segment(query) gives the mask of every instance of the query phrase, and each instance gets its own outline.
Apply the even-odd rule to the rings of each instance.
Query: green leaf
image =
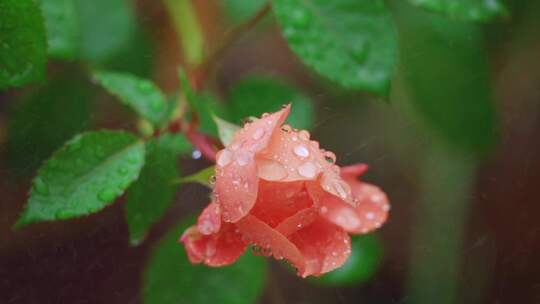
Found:
[[[100,131],[83,133],[75,137],[59,150],[41,167],[33,181],[33,185],[27,207],[17,223],[16,227],[39,221],[49,221],[73,218],[96,212],[113,202],[138,176],[144,162],[144,143],[130,133],[115,131]]]
[[[358,236],[352,238],[352,251],[350,256],[346,263],[341,267],[326,274],[320,277],[311,279],[314,283],[327,286],[351,286],[367,282],[375,273],[379,268],[382,257],[382,248],[380,242],[374,234],[370,234],[366,235]]]
[[[199,121],[199,131],[214,136],[218,136],[218,131],[217,126],[214,120],[214,116],[217,115],[223,116],[224,110],[214,97],[206,93],[198,94],[194,92],[189,83],[187,76],[183,70],[179,68],[179,73],[180,87],[192,111],[193,111],[198,115]]]
[[[43,78],[45,70],[46,56],[46,38],[44,22],[38,7],[33,0],[0,0],[0,90],[4,89],[11,86],[21,86]]]
[[[17,175],[25,175],[34,174],[43,161],[51,156],[51,154],[70,138],[88,128],[91,122],[90,118],[92,113],[94,90],[82,75],[76,71],[70,69],[50,80],[45,84],[22,96],[8,116],[7,139],[6,145],[8,164]]]
[[[451,18],[468,21],[479,21],[483,22],[491,20],[499,16],[504,16],[508,14],[508,12],[501,0],[421,0],[408,0],[410,3],[434,12],[441,13]]]
[[[176,188],[171,182],[178,177],[177,157],[181,154],[191,150],[191,146],[187,140],[181,135],[165,134],[157,138],[153,138],[146,143],[146,152],[145,165],[141,172],[139,179],[128,189],[126,201],[126,211],[127,221],[130,233],[130,240],[132,245],[136,245],[143,241],[150,227],[161,218],[172,201],[176,192]]]
[[[366,90],[380,94],[386,94],[388,90],[394,62],[394,56],[396,45],[395,33],[392,21],[383,0],[336,0],[332,1],[322,0],[303,1],[273,0],[273,8],[281,29],[291,48],[300,58],[307,65],[329,79],[334,81],[347,88]]]
[[[74,0],[76,6],[79,18],[79,23],[81,34],[81,42],[80,57],[85,60],[93,64],[98,64],[103,63],[114,56],[130,42],[135,31],[136,26],[134,13],[131,1],[123,0]]]
[[[79,50],[80,40],[79,22],[74,0],[39,0],[45,22],[46,32],[47,30],[48,51],[49,55],[54,58],[71,59],[77,55]]]
[[[189,176],[184,177],[176,179],[173,183],[175,184],[186,183],[199,183],[206,186],[210,188],[212,186],[210,181],[212,177],[215,173],[215,166],[211,166],[201,170],[196,173]]]
[[[291,103],[292,107],[291,112],[287,120],[293,127],[301,129],[308,129],[313,127],[315,115],[315,111],[312,101],[306,96],[300,93],[294,88],[279,81],[266,76],[253,76],[244,79],[235,84],[232,88],[228,96],[227,101],[230,116],[233,122],[240,123],[244,119],[251,116],[259,117],[266,112],[274,112],[280,110],[282,106]]]
[[[234,137],[234,135],[241,127],[226,121],[216,116],[214,116],[214,120],[217,126],[218,130],[219,137],[221,141],[224,145],[227,145],[231,143]]]
[[[105,71],[94,72],[94,77],[107,91],[116,96],[125,104],[129,106],[142,117],[147,119],[156,126],[161,126],[166,122],[168,114],[168,109],[165,97],[159,88],[151,81],[134,76],[130,74]]]
[[[484,48],[481,29],[473,24],[452,21],[440,16],[433,15],[400,1],[395,1],[394,11],[399,30],[400,49],[399,54],[400,69],[397,75],[396,90],[394,99],[396,104],[403,103],[413,116],[414,121],[420,122],[431,134],[458,148],[468,151],[485,152],[496,142],[498,131],[498,122],[490,83],[487,58]]]
[[[179,303],[202,304],[212,303],[229,304],[252,304],[256,302],[263,288],[267,270],[265,260],[261,257],[245,254],[233,265],[217,268],[210,267],[203,265],[194,265],[190,263],[185,253],[183,246],[175,242],[193,220],[185,220],[167,234],[163,239],[159,241],[150,259],[144,274],[143,284],[143,304],[160,304]]]

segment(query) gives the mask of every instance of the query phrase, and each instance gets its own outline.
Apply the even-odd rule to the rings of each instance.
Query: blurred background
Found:
[[[540,172],[540,1],[506,0],[507,15],[479,21],[462,20],[397,0],[385,2],[396,34],[397,45],[388,88],[371,90],[339,85],[339,75],[330,80],[300,58],[293,37],[283,29],[286,18],[269,10],[254,24],[249,24],[265,5],[264,1],[221,0],[165,1],[77,0],[75,9],[80,30],[80,46],[76,57],[64,61],[54,54],[47,64],[46,80],[0,92],[0,303],[285,303],[540,303],[540,206],[537,194]],[[11,228],[22,211],[33,176],[41,163],[66,141],[81,131],[107,128],[137,131],[137,117],[96,84],[86,72],[94,67],[126,72],[153,80],[165,92],[172,95],[179,89],[177,67],[184,66],[192,80],[200,75],[192,67],[224,45],[202,90],[216,100],[216,107],[228,111],[227,118],[261,114],[257,102],[275,105],[293,100],[301,126],[309,128],[322,147],[335,152],[340,166],[364,161],[371,167],[364,180],[379,185],[389,196],[392,206],[389,221],[373,235],[356,238],[353,259],[343,272],[308,280],[298,278],[286,266],[273,260],[254,258],[223,274],[186,263],[181,246],[175,243],[184,219],[199,212],[208,202],[208,189],[196,184],[181,185],[164,217],[150,231],[147,239],[139,246],[131,246],[124,211],[124,197],[102,211],[83,218],[31,225],[15,231]],[[179,170],[186,176],[212,164],[191,151],[178,160]],[[174,268],[158,284],[152,279],[158,270],[151,265],[154,258],[167,255],[170,250],[173,260],[161,268]],[[194,17],[200,26],[187,31],[184,21]],[[234,40],[226,40],[238,27],[242,29]],[[367,52],[385,52],[371,48]],[[200,44],[203,54],[194,46]]]

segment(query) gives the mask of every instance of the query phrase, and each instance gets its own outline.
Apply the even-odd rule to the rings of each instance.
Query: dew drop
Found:
[[[38,178],[34,180],[34,184],[33,186],[37,193],[44,195],[50,194],[49,193],[49,189],[46,183],[40,178]]]
[[[258,176],[263,179],[273,181],[281,180],[287,177],[287,172],[285,168],[279,163],[275,161],[263,159],[257,162],[258,166]]]
[[[250,155],[245,151],[241,150],[237,152],[235,156],[236,162],[239,166],[245,166],[249,163],[250,159]]]
[[[200,159],[202,155],[201,151],[197,149],[196,149],[192,151],[192,158],[195,159]]]
[[[286,133],[290,133],[292,131],[292,127],[289,125],[286,124],[282,126],[281,129],[282,131]]]
[[[325,151],[324,153],[324,157],[327,162],[331,164],[334,164],[336,161],[336,157],[334,153],[330,151]]]
[[[303,145],[298,145],[293,148],[294,152],[297,156],[302,157],[304,158],[309,156],[309,150]]]
[[[368,212],[365,214],[365,218],[369,220],[373,220],[375,218],[375,214],[372,212]]]
[[[302,176],[308,178],[313,178],[316,176],[317,172],[318,171],[316,166],[312,163],[310,162],[306,162],[298,167],[298,173]]]
[[[128,173],[128,169],[125,167],[121,167],[118,169],[118,173],[121,175],[126,175]]]
[[[216,177],[215,175],[211,175],[209,178],[209,182],[212,186],[213,185],[216,183]]]
[[[258,140],[262,138],[265,132],[264,129],[260,128],[258,129],[256,129],[252,135],[252,137],[254,140]]]
[[[222,151],[221,152],[218,156],[216,161],[218,166],[224,167],[231,163],[232,159],[232,152],[230,152],[230,151],[226,149]]]
[[[348,195],[348,185],[344,184],[345,183],[339,180],[335,180],[333,181],[332,182],[332,187],[342,199],[346,199]]]
[[[197,227],[200,233],[204,234],[205,235],[210,235],[214,231],[214,227],[213,223],[209,220],[205,219],[207,220],[202,220],[202,221],[198,223]]]
[[[310,133],[309,132],[305,130],[301,130],[299,133],[299,137],[304,140],[309,140],[310,136]]]
[[[138,87],[141,91],[145,92],[149,92],[152,88],[152,84],[150,82],[146,81],[141,81],[140,83],[139,81]]]
[[[304,28],[308,26],[311,20],[311,16],[308,11],[307,11],[303,9],[299,9],[292,12],[292,19],[295,25],[301,28]]]
[[[102,201],[103,202],[109,202],[113,200],[116,196],[116,192],[114,189],[110,188],[106,188],[98,193],[98,199]]]

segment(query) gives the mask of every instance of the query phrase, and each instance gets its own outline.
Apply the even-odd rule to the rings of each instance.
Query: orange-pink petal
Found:
[[[242,240],[240,235],[232,224],[223,223],[221,230],[217,234],[205,235],[201,234],[196,227],[191,227],[186,230],[180,239],[184,246],[189,259],[193,263],[203,263],[209,266],[217,267],[231,264],[239,258],[245,250],[246,245]]]
[[[291,242],[294,243],[303,256],[304,262],[304,269],[298,269],[298,274],[303,277],[311,275],[317,276],[333,270],[343,265],[348,258],[351,252],[350,238],[344,230],[320,218],[319,218],[310,225],[298,231],[290,237]]]
[[[210,203],[203,211],[199,217],[197,223],[197,227],[199,232],[204,235],[208,235],[217,233],[220,229],[221,225],[221,215],[220,208],[219,204],[215,203]]]
[[[262,118],[246,124],[242,129],[237,132],[231,144],[217,154],[216,163],[216,182],[214,192],[216,198],[216,202],[221,205],[222,217],[225,222],[236,222],[246,215],[251,209],[255,203],[258,191],[258,183],[257,170],[255,162],[255,154],[265,148],[266,148],[275,129],[281,125],[286,118],[290,110],[290,106],[287,106],[280,111],[270,115],[263,116]]]

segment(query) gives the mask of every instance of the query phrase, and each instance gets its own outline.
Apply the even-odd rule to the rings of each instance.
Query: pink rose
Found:
[[[299,276],[320,275],[340,267],[347,259],[351,252],[349,233],[361,234],[369,232],[379,227],[385,222],[390,207],[386,194],[377,187],[357,180],[367,169],[367,165],[361,164],[340,168],[335,163],[335,155],[331,152],[320,149],[318,142],[310,140],[310,135],[306,130],[297,131],[283,124],[290,110],[290,105],[279,111],[248,123],[236,133],[232,143],[218,153],[216,163],[216,179],[212,202],[206,208],[199,217],[197,225],[189,228],[181,237],[191,263],[204,263],[210,266],[222,266],[232,263],[240,257],[249,244],[256,246],[263,255],[272,255],[277,259],[286,259],[297,268]]]

